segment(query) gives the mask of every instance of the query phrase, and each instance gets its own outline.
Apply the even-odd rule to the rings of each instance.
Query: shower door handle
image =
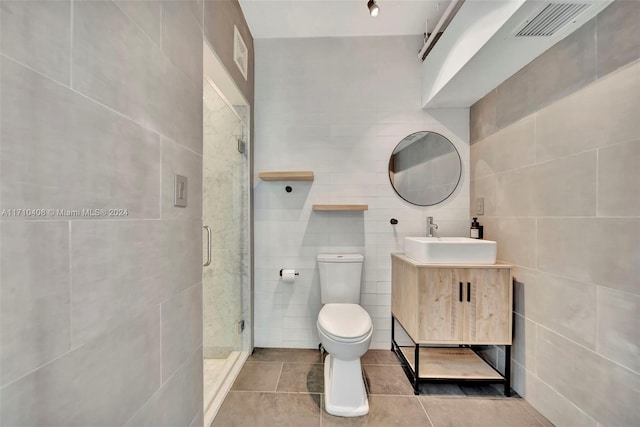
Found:
[[[210,227],[206,225],[202,227],[207,231],[207,261],[202,265],[205,267],[210,265],[212,260],[211,251],[212,253],[212,244],[211,237],[212,235]]]

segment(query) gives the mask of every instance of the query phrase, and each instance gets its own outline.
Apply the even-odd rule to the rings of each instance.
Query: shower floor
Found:
[[[232,351],[226,359],[204,359],[203,364],[203,389],[204,411],[204,426],[208,427],[217,413],[225,397],[248,355],[248,352]]]

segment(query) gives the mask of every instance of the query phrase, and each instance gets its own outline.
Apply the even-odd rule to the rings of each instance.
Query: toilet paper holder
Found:
[[[281,269],[279,273],[279,274],[281,278],[283,274],[283,270],[285,270],[286,269]],[[299,276],[299,273],[297,271],[293,274],[295,274],[295,276]]]

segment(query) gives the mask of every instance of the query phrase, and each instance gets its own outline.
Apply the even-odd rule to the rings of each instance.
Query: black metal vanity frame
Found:
[[[511,396],[511,345],[504,345],[505,351],[504,363],[505,368],[505,372],[504,376],[494,367],[484,359],[481,355],[477,353],[472,345],[459,345],[458,347],[470,349],[480,357],[495,371],[502,377],[502,380],[484,379],[471,379],[429,378],[419,378],[419,351],[421,346],[427,347],[425,344],[422,345],[415,342],[405,330],[407,336],[413,344],[413,346],[400,346],[395,339],[395,324],[397,320],[392,313],[391,320],[391,335],[392,347],[391,349],[402,362],[403,369],[413,387],[415,395],[419,395],[419,384],[428,382],[443,383],[468,383],[479,384],[504,383],[504,395],[507,397]],[[414,360],[415,372],[412,368],[409,362],[401,350],[401,347],[414,347]],[[399,326],[404,329],[401,323],[398,321]],[[435,347],[429,345],[428,347]]]

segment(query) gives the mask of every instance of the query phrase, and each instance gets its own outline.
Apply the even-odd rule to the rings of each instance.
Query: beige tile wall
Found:
[[[174,1],[0,1],[0,209],[128,209],[127,217],[0,216],[0,425],[5,426],[202,426],[202,123],[202,57],[204,2],[196,0]],[[173,176],[177,173],[188,177],[188,208],[173,207]],[[216,3],[217,10],[240,10],[237,1]],[[242,28],[248,45],[252,41],[245,23]],[[224,15],[206,21],[211,26]]]
[[[498,258],[515,264],[514,389],[557,425],[629,426],[640,424],[640,262],[640,63],[640,38],[628,39],[620,35],[636,35],[638,26],[630,17],[640,18],[640,3],[617,0],[586,26],[530,64],[511,79],[525,88],[537,88],[535,78],[542,64],[554,64],[560,70],[568,60],[587,61],[591,76],[545,83],[545,90],[558,84],[558,90],[535,102],[523,100],[521,95],[500,99],[506,92],[499,88],[472,107],[471,186],[471,205],[473,209],[477,197],[485,197],[485,215],[479,218],[485,226],[485,238],[498,241]],[[617,46],[606,46],[607,52],[596,55],[591,51],[596,32],[598,51],[605,50],[600,39],[617,40]],[[506,116],[500,112],[511,108]]]

